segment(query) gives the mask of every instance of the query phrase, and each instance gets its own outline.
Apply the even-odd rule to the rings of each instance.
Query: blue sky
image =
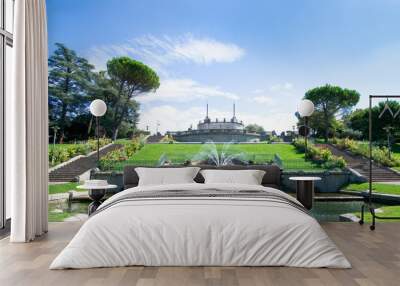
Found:
[[[368,94],[400,93],[400,33],[400,0],[356,0],[240,1],[228,0],[210,1],[142,0],[138,1],[118,0],[47,0],[49,41],[49,51],[54,51],[54,43],[61,42],[85,57],[99,69],[104,69],[106,61],[114,56],[126,55],[146,63],[157,71],[161,79],[161,85],[157,93],[140,96],[141,114],[140,128],[148,125],[153,132],[159,120],[161,131],[186,129],[204,118],[206,101],[210,106],[210,117],[231,118],[232,103],[236,102],[237,117],[247,123],[258,123],[268,130],[290,130],[297,120],[294,116],[299,101],[308,89],[328,83],[358,90],[362,95],[358,107],[366,107]]]

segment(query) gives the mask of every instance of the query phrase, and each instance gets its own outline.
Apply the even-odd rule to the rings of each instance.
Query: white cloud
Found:
[[[255,102],[263,104],[267,103],[271,103],[273,102],[273,98],[272,98],[268,96],[256,96],[255,98],[254,96],[252,100]]]
[[[271,92],[275,92],[290,91],[293,89],[293,84],[292,84],[288,82],[281,84],[277,84],[270,87],[269,89]]]
[[[139,127],[145,130],[148,125],[151,132],[155,132],[157,122],[161,123],[158,130],[163,133],[167,131],[178,131],[187,130],[192,124],[195,129],[199,120],[204,119],[205,113],[204,107],[192,107],[182,110],[170,105],[162,105],[143,110],[140,118]],[[259,124],[269,131],[275,130],[280,132],[286,130],[291,129],[291,126],[295,125],[296,119],[293,113],[281,112],[276,112],[265,114],[256,114],[238,111],[237,114],[238,119],[243,121],[245,125],[253,123]],[[213,120],[216,118],[222,119],[224,118],[228,119],[232,117],[231,111],[217,109],[211,108],[209,111],[210,116]]]
[[[275,104],[277,103],[275,99],[275,98],[279,98],[291,96],[293,92],[293,84],[289,83],[290,82],[286,82],[282,84],[276,84],[271,86],[267,89],[255,89],[252,93],[256,95],[249,100],[251,101],[262,104]]]
[[[95,65],[97,69],[105,69],[106,61],[112,57],[125,55],[137,58],[156,68],[176,62],[184,62],[205,65],[216,63],[230,63],[239,59],[245,54],[244,50],[235,44],[222,42],[211,38],[197,38],[190,34],[174,38],[167,36],[157,37],[152,35],[148,35],[133,39],[120,44],[97,46],[92,47],[87,54],[90,62]]]
[[[182,58],[188,61],[192,61],[198,64],[209,64],[215,62],[227,62],[227,63],[236,61],[244,55],[244,50],[234,44],[230,43],[225,43],[219,42],[215,40],[206,38],[198,39],[190,36],[182,41],[175,44],[172,50],[174,54],[178,55],[178,58]]]
[[[147,110],[142,111],[140,118],[139,127],[140,128],[145,130],[148,125],[151,132],[155,132],[157,127],[157,121],[160,124],[158,130],[163,133],[167,131],[176,131],[187,130],[192,123],[194,127],[196,127],[196,123],[205,116],[200,115],[205,113],[204,106],[203,108],[197,107],[193,107],[183,110],[179,110],[175,107],[170,105],[164,105],[160,106],[153,107]]]
[[[234,101],[239,99],[239,96],[233,93],[222,90],[216,86],[212,86],[201,84],[191,79],[164,79],[166,80],[161,80],[160,87],[155,93],[150,93],[137,97],[138,101],[143,103],[155,101],[182,102],[211,97],[220,97],[228,99]]]
[[[265,92],[265,90],[263,89],[257,89],[252,92],[252,93],[256,94],[260,94]]]

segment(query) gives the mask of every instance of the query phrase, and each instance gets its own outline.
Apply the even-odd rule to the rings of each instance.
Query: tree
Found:
[[[358,92],[354,90],[344,89],[338,86],[332,86],[327,84],[327,85],[315,88],[307,91],[304,98],[312,101],[315,105],[316,115],[321,116],[321,123],[324,130],[324,138],[326,143],[331,132],[332,134],[332,126],[336,117],[340,114],[348,113],[350,109],[358,103],[360,96]]]
[[[92,71],[94,67],[88,63],[86,59],[77,56],[75,51],[68,49],[64,44],[56,43],[56,49],[48,61],[49,67],[49,75],[48,79],[49,85],[49,117],[50,125],[58,127],[60,136],[60,143],[64,142],[66,128],[70,125],[74,118],[85,112],[88,104],[87,96],[88,90],[91,84]]]
[[[113,115],[111,119],[112,138],[115,140],[118,136],[118,132],[123,121],[127,119],[136,122],[138,119],[137,108],[138,110],[138,103],[133,99],[140,94],[150,92],[154,92],[160,85],[158,75],[151,68],[140,62],[127,57],[117,57],[107,61],[107,73],[112,85],[112,91],[108,95],[110,96],[109,107],[112,111]]]
[[[398,117],[394,118],[389,111],[385,112],[379,119],[379,116],[383,110],[386,104],[388,105],[394,114],[400,109],[400,104],[395,101],[389,101],[385,102],[379,102],[378,105],[372,107],[371,111],[372,123],[373,125],[372,140],[379,142],[387,140],[388,134],[387,130],[391,130],[389,135],[398,138],[400,137],[396,130],[400,130],[400,121]],[[354,111],[345,118],[345,122],[348,128],[358,131],[362,134],[362,139],[368,140],[369,132],[369,108],[363,109],[358,109]]]
[[[260,133],[265,132],[264,128],[262,126],[255,124],[250,124],[245,127],[245,130],[250,133]]]

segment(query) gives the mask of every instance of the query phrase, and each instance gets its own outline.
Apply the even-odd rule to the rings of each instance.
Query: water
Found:
[[[65,200],[56,200],[58,201],[53,201],[49,202],[49,209],[48,213],[49,217],[49,221],[52,222],[64,221],[64,219],[74,216],[78,214],[87,214],[88,209],[89,201],[79,202],[71,202],[70,204]]]
[[[196,154],[190,161],[194,163],[199,163],[197,162],[218,166],[235,165],[239,163],[241,165],[248,164],[247,156],[244,152],[238,153],[234,153],[230,152],[230,148],[232,145],[232,143],[224,143],[220,152],[217,148],[217,146],[214,142],[210,141],[203,145],[199,153]]]
[[[311,213],[318,221],[323,222],[335,222],[339,221],[339,216],[343,214],[350,213],[360,212],[363,201],[315,201]],[[374,204],[377,209],[381,205]]]
[[[314,201],[314,207],[311,211],[311,215],[313,215],[318,221],[323,222],[335,222],[339,221],[339,216],[342,214],[360,212],[362,201]],[[87,214],[87,208],[90,202],[72,202],[70,205],[65,201],[61,202],[49,202],[49,221],[62,221],[66,218],[82,213],[83,214]],[[380,207],[382,205],[376,205],[376,208]]]

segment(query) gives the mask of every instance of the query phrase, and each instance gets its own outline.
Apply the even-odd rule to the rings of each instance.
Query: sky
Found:
[[[153,132],[157,129],[162,132],[184,130],[204,119],[207,101],[210,109],[209,114],[212,119],[232,118],[232,104],[236,103],[236,116],[246,124],[256,123],[271,131],[291,130],[296,122],[295,111],[306,91],[314,87],[329,84],[357,90],[362,95],[358,107],[367,107],[368,94],[400,94],[400,1],[394,0],[270,0],[200,0],[47,0],[47,7],[49,42],[49,54],[54,50],[54,43],[63,43],[94,64],[97,70],[104,70],[108,59],[117,56],[129,56],[146,64],[155,70],[160,77],[160,88],[154,93],[141,95],[136,99],[141,103],[139,127],[143,129],[147,127]]]

